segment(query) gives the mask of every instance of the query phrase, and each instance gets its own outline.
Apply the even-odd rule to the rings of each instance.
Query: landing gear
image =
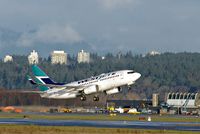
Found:
[[[99,97],[98,96],[94,96],[93,99],[93,101],[99,101]]]
[[[81,96],[80,99],[82,101],[86,101],[86,97],[85,96]]]
[[[81,95],[80,98],[81,101],[86,101],[86,96],[85,95]],[[93,98],[93,101],[99,101],[99,98],[96,94]]]

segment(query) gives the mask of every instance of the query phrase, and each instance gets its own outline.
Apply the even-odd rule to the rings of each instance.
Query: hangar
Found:
[[[200,94],[198,93],[185,93],[179,92],[175,93],[171,92],[173,93],[168,93],[167,98],[167,102],[170,106],[177,107],[195,108],[199,108],[200,106]]]

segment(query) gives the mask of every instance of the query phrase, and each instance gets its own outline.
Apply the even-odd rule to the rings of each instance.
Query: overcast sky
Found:
[[[13,36],[14,40],[6,40],[1,37],[0,40],[0,56],[7,54],[29,54],[32,49],[34,49],[46,57],[53,49],[63,49],[69,53],[78,51],[76,47],[79,49],[83,48],[87,51],[100,52],[98,53],[116,52],[120,51],[125,52],[130,50],[134,53],[145,53],[154,50],[162,52],[181,52],[185,51],[192,52],[200,52],[200,0],[0,0],[0,30],[2,29],[10,30],[9,32],[15,32],[20,34],[17,36],[10,35],[9,38]],[[3,30],[0,34],[6,36],[5,30]]]

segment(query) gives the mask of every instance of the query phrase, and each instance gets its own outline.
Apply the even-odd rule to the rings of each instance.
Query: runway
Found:
[[[142,129],[148,129],[167,130],[172,130],[191,131],[200,131],[200,122],[177,122],[151,122],[133,121],[97,121],[79,120],[41,120],[23,119],[0,119],[0,124],[11,124],[28,125],[32,125],[51,126],[70,126],[89,127],[97,127],[116,128],[123,128]]]

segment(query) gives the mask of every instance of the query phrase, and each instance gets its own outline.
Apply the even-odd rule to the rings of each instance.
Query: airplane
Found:
[[[29,80],[31,84],[36,85],[39,87],[40,91],[38,91],[41,97],[45,98],[60,99],[67,99],[79,97],[81,101],[85,101],[86,99],[86,95],[93,94],[95,94],[93,98],[93,101],[99,101],[99,99],[98,95],[101,91],[109,95],[113,94],[118,93],[122,90],[121,86],[128,86],[128,88],[135,83],[135,81],[139,79],[141,76],[141,74],[132,70],[123,70],[106,73],[101,74],[97,76],[93,76],[89,78],[81,80],[68,83],[59,83],[55,82],[43,71],[36,65],[32,65],[32,71],[34,76],[34,80],[29,76],[28,75],[28,80]]]

